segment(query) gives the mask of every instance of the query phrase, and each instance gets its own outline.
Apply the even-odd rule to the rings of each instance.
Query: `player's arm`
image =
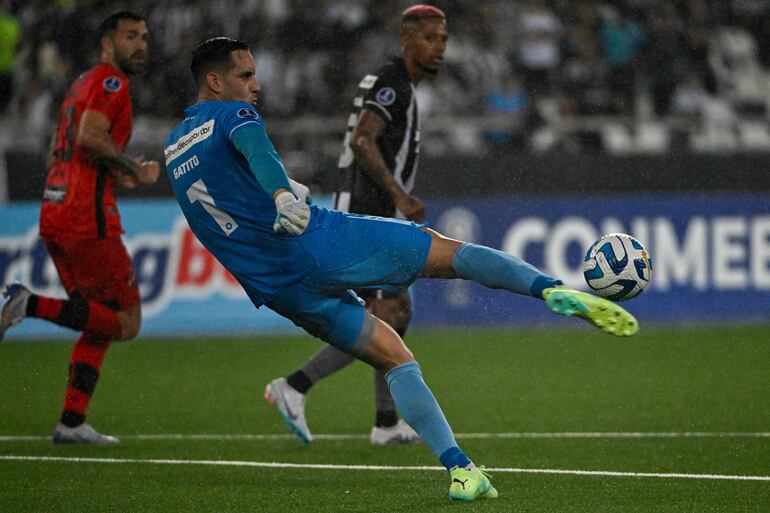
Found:
[[[93,155],[95,159],[106,165],[116,173],[121,184],[129,187],[139,184],[152,184],[158,179],[160,168],[158,161],[144,161],[140,158],[135,160],[118,150],[110,134],[111,122],[102,112],[88,108],[81,117],[76,140],[76,144]]]
[[[350,144],[351,149],[359,165],[364,169],[379,188],[390,196],[397,209],[402,212],[407,219],[421,223],[425,217],[425,208],[421,201],[415,197],[408,194],[395,178],[388,168],[377,144],[377,139],[386,127],[386,122],[381,116],[369,110],[363,109],[353,132]]]
[[[260,186],[274,200],[277,214],[273,228],[276,233],[283,233],[295,236],[301,235],[309,223],[310,211],[306,203],[297,199],[292,190],[291,184],[280,157],[266,133],[264,127],[255,122],[250,122],[241,126],[231,134],[230,138],[234,145],[244,156],[248,162],[251,170]]]
[[[46,170],[49,170],[53,165],[55,161],[55,154],[56,138],[57,140],[56,134],[53,134],[50,141],[48,150],[46,156]]]

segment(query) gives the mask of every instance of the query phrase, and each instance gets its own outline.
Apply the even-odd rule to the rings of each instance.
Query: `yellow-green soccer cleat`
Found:
[[[591,323],[606,333],[616,336],[633,336],[639,329],[638,321],[632,315],[619,305],[606,299],[595,296],[591,294],[571,289],[565,286],[558,286],[543,290],[543,296],[548,307],[554,313],[567,316],[577,316]]]
[[[460,500],[469,501],[479,499],[490,499],[498,497],[498,492],[492,484],[487,473],[482,468],[478,468],[472,463],[465,468],[456,467],[450,471],[451,482],[448,497],[453,500]]]

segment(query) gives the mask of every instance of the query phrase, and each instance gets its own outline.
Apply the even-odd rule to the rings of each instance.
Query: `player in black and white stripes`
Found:
[[[425,219],[425,208],[421,201],[411,194],[415,180],[419,157],[420,135],[420,120],[415,88],[424,77],[436,75],[442,65],[448,37],[444,13],[438,8],[427,5],[414,5],[402,13],[400,39],[402,55],[361,80],[353,111],[348,121],[343,150],[337,166],[343,175],[340,187],[335,195],[335,208],[354,213],[405,219],[420,223]],[[304,409],[307,391],[318,381],[338,371],[353,361],[354,357],[331,346],[326,346],[309,360],[305,365],[287,377],[272,380],[265,390],[265,398],[280,409],[290,428],[305,442],[313,440],[305,418]],[[419,437],[409,425],[399,419],[387,385],[382,375],[375,371],[376,420],[369,439],[375,444],[408,443],[419,441]],[[367,289],[356,291],[373,314],[387,323],[403,338],[411,318],[410,296],[406,290]]]

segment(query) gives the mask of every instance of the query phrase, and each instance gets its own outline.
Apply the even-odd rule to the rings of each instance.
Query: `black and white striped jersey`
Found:
[[[411,194],[418,164],[420,135],[420,124],[414,87],[402,58],[394,58],[391,63],[382,67],[374,74],[366,75],[359,84],[358,94],[354,101],[354,111],[349,117],[342,153],[337,166],[344,175],[335,197],[334,205],[336,209],[357,213],[389,217],[400,217],[389,195],[380,189],[356,161],[350,146],[351,137],[363,108],[369,110],[382,117],[387,125],[378,139],[377,144],[386,164],[398,182]]]

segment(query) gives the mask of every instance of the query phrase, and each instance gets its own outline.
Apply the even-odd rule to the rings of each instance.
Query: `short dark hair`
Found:
[[[190,68],[195,82],[199,87],[205,80],[206,74],[213,70],[222,71],[228,69],[233,63],[231,56],[232,51],[244,50],[249,51],[248,45],[240,41],[227,37],[216,37],[207,40],[199,45],[193,52]]]
[[[135,12],[127,10],[121,10],[110,15],[101,22],[98,31],[98,36],[99,40],[115,31],[118,25],[121,20],[128,20],[140,22],[146,20],[143,16]]]

